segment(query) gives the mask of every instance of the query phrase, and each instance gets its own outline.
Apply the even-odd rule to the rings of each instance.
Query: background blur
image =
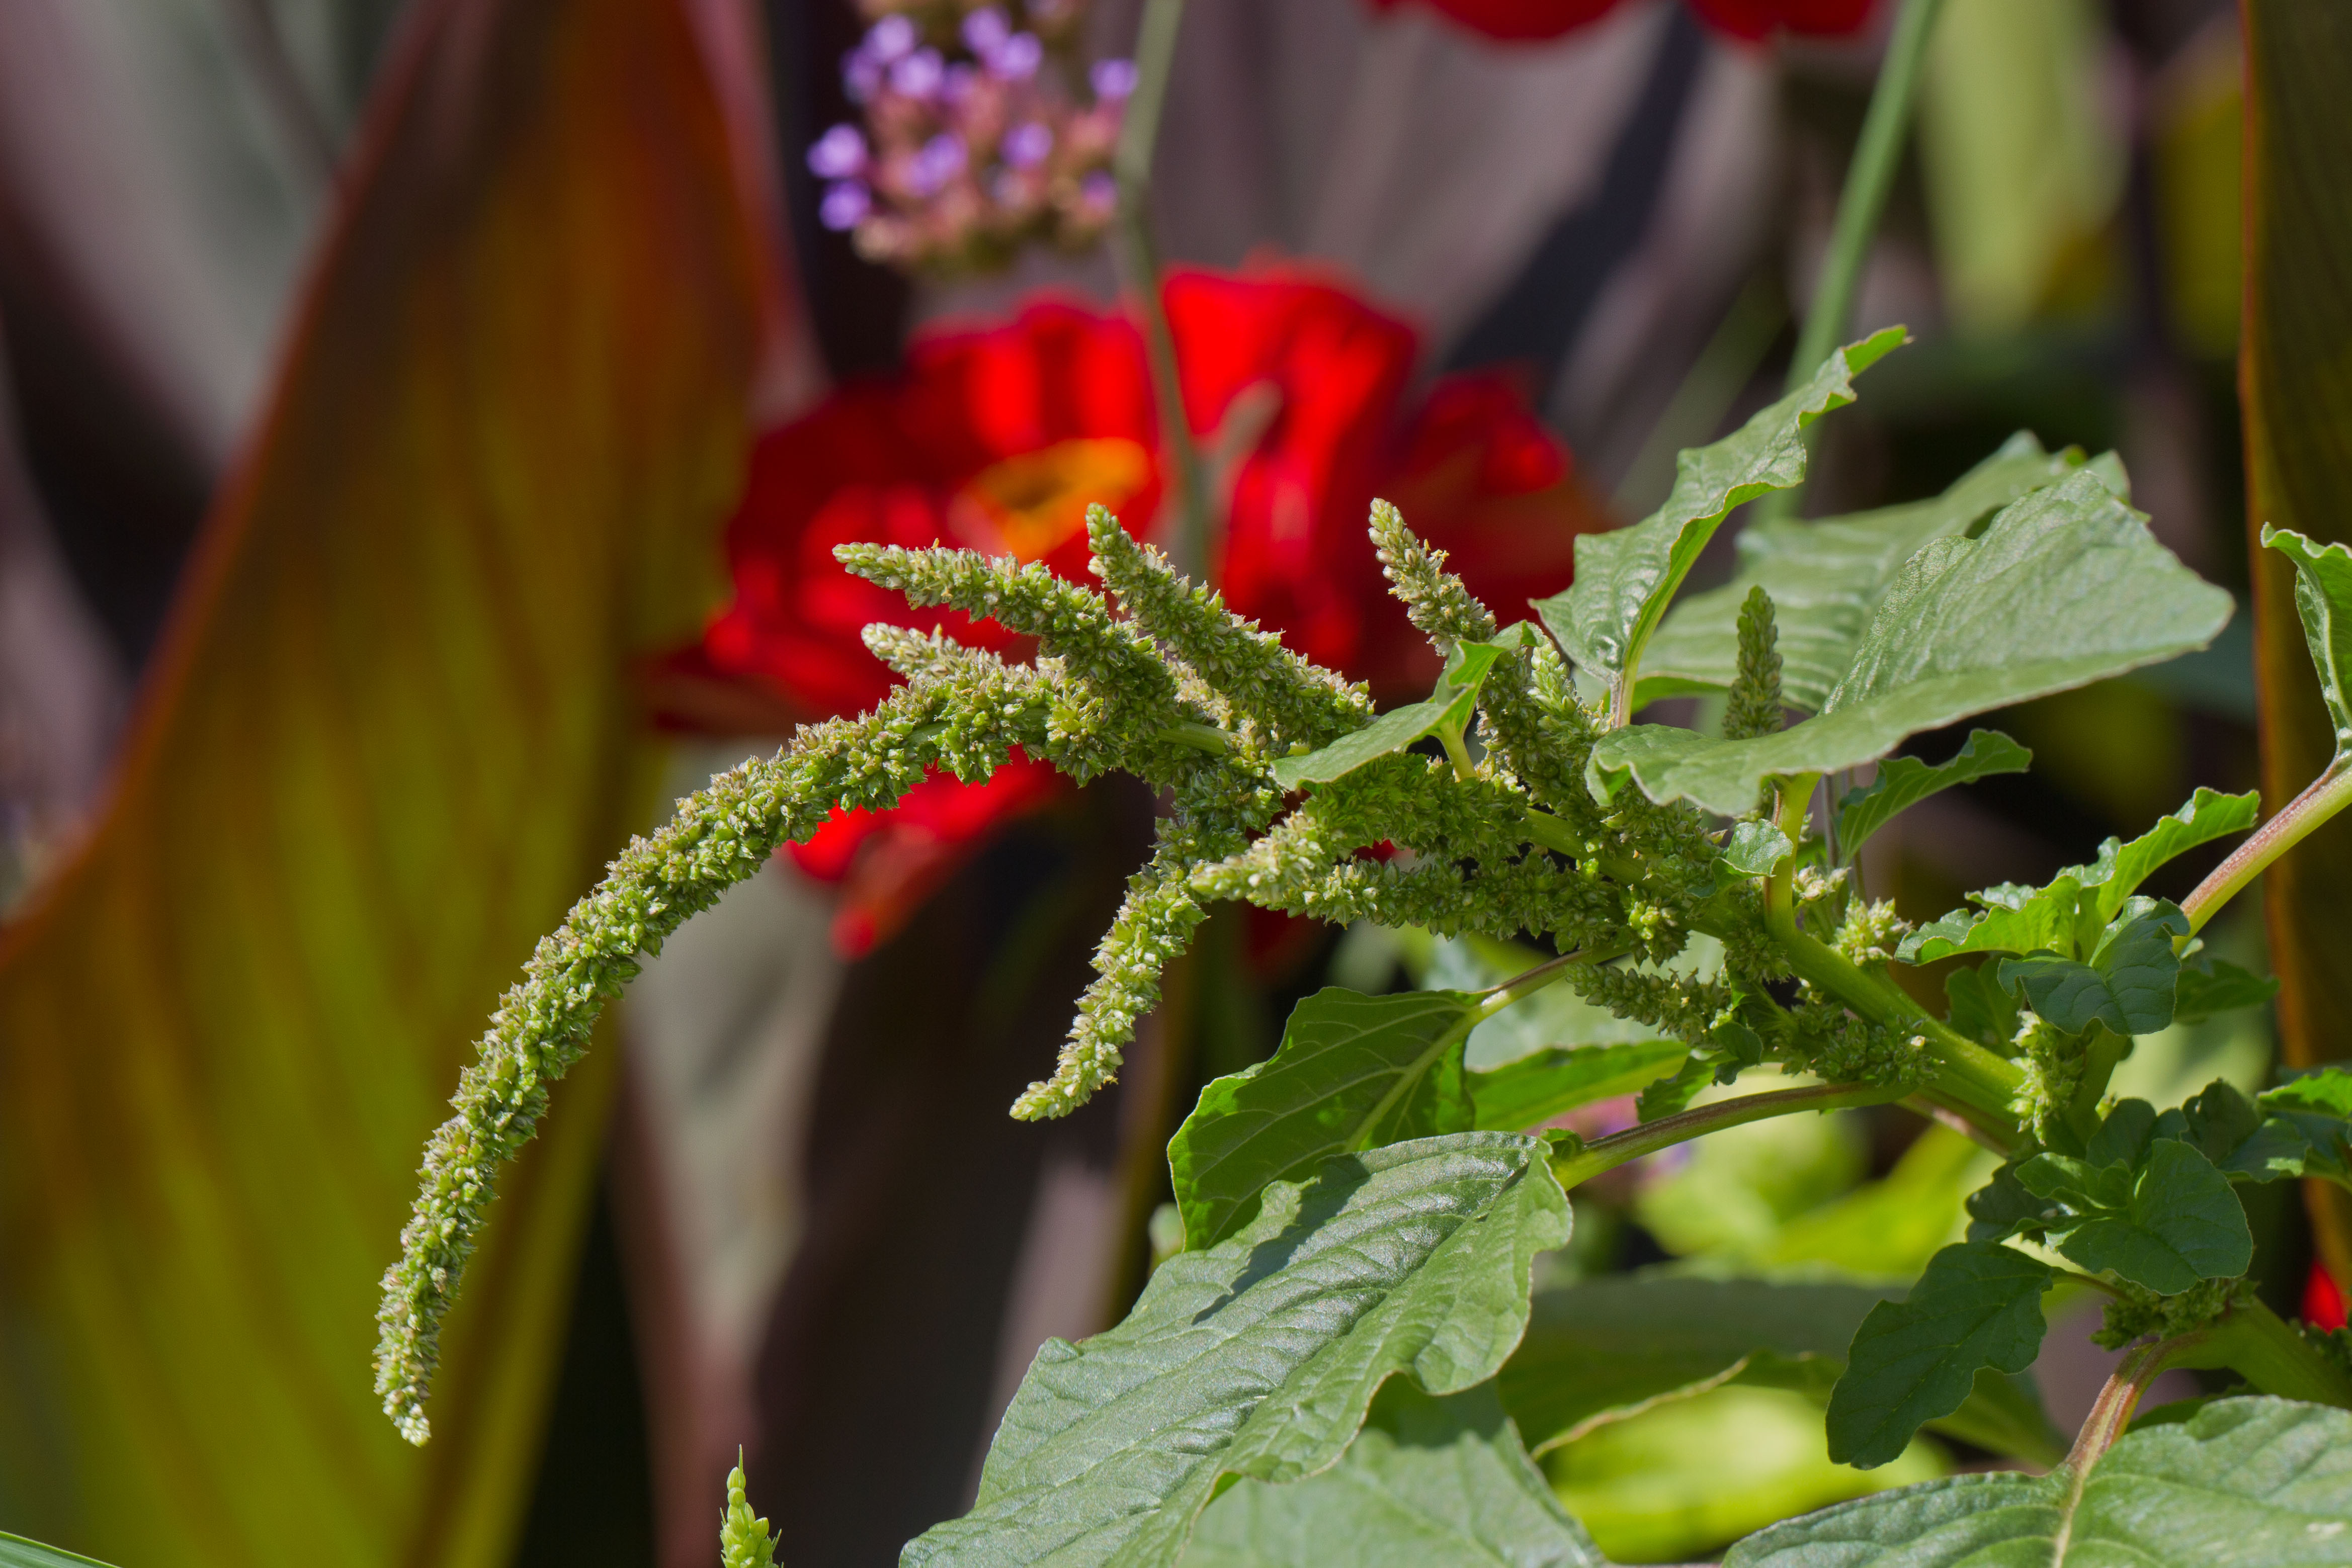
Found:
[[[736,1447],[794,1565],[871,1564],[968,1503],[989,1434],[1039,1342],[1115,1322],[1148,1270],[1164,1142],[1203,1080],[1270,1054],[1290,999],[1322,984],[1411,985],[1458,954],[1218,915],[1120,1089],[1064,1123],[1014,1124],[1001,1108],[1050,1061],[1095,936],[1147,843],[1152,802],[1108,784],[1004,818],[911,878],[824,880],[781,857],[651,963],[509,1187],[452,1333],[429,1448],[404,1449],[368,1394],[371,1316],[423,1142],[500,989],[611,852],[711,771],[772,746],[803,708],[680,704],[664,680],[730,591],[721,531],[742,503],[753,443],[862,377],[890,376],[938,323],[1006,320],[1040,291],[1114,304],[1107,254],[1032,250],[992,277],[909,280],[824,224],[806,149],[852,111],[839,66],[872,20],[846,0],[12,0],[0,13],[0,1525],[137,1568],[218,1563],[654,1564],[702,1563]],[[1357,0],[1190,0],[1154,171],[1156,224],[1169,260],[1242,272],[1301,262],[1415,329],[1410,381],[1496,369],[1572,456],[1558,517],[1631,520],[1664,497],[1675,451],[1726,432],[1779,391],[1893,6],[1847,29],[1747,37],[1677,0],[1637,0],[1549,40],[1492,39],[1431,6]],[[1830,432],[1806,508],[1827,515],[1937,492],[2014,432],[2120,455],[2159,538],[2206,577],[2250,596],[2240,397],[2244,35],[2231,0],[1946,0],[1917,120],[1853,323],[1915,333]],[[2242,614],[2208,653],[2000,716],[2036,769],[1939,797],[1873,841],[1868,877],[1918,921],[1989,881],[2038,879],[2210,786],[2257,784],[2255,630]],[[1676,1258],[1908,1278],[1945,1235],[1895,1233],[1888,1205],[1957,1203],[1981,1173],[1966,1145],[1888,1112],[1761,1124],[1586,1194],[1559,1281]],[[1678,1561],[1867,1483],[1827,1465],[1799,1395],[1734,1389],[1584,1438],[1547,1463],[1604,1544],[1629,1561]],[[2126,1091],[2173,1098],[2217,1073],[2259,1084],[2275,1049],[2265,1017],[2243,1013],[2163,1036],[2127,1065]],[[2267,1187],[2258,1274],[2285,1307],[2299,1301],[2313,1242],[2294,1196]],[[2053,1417],[2071,1430],[2105,1374],[2079,1314],[2054,1334],[2040,1375]],[[1130,51],[1139,0],[1093,0],[1074,50],[1086,60]],[[2251,900],[2212,940],[2251,964],[2264,944]],[[2152,890],[2178,897],[2210,863],[2189,855]],[[1971,1460],[1929,1444],[1899,1479]]]

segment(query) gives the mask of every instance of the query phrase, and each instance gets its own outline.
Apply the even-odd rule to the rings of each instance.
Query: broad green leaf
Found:
[[[1920,1425],[1959,1409],[1981,1368],[2016,1374],[2032,1364],[2047,1327],[2039,1303],[2053,1275],[2049,1266],[1995,1243],[1964,1241],[1938,1252],[1906,1301],[1873,1307],[1850,1345],[1848,1369],[1833,1390],[1827,1414],[1828,1449],[1833,1459],[1868,1469],[1898,1458]]]
[[[2079,1479],[2062,1469],[2042,1478],[2010,1474],[1960,1475],[1871,1497],[1769,1527],[1733,1547],[1723,1568],[2045,1568],[2062,1559],[2068,1564],[2308,1568],[2352,1561],[2352,1413],[2268,1396],[2216,1400],[2185,1420],[2130,1431]]]
[[[1985,912],[1956,911],[1922,927],[1905,941],[1898,954],[1907,962],[1924,963],[1961,953],[1983,951],[2031,952],[2045,948],[2066,957],[2077,956],[2119,913],[2150,874],[2186,850],[2252,827],[2259,812],[2255,792],[2231,795],[2199,787],[2189,802],[2127,843],[2111,836],[2091,863],[2063,868],[2044,888],[2001,884],[1968,896]]]
[[[1464,1041],[1482,1011],[1478,997],[1445,989],[1372,996],[1328,987],[1297,1004],[1274,1058],[1210,1082],[1168,1146],[1174,1190],[1189,1249],[1213,1246],[1248,1217],[1252,1202],[1271,1181],[1302,1179],[1329,1155],[1407,1138],[1469,1130],[1475,1119],[1463,1081]]]
[[[2043,1220],[2055,1249],[2091,1272],[2107,1270],[2163,1295],[2178,1294],[2204,1279],[2234,1278],[2252,1264],[2252,1236],[2242,1207],[2224,1174],[2199,1149],[2175,1138],[2157,1138],[2148,1145],[2145,1161],[2135,1166],[2090,1164],[2044,1153],[2024,1163],[2016,1175],[2026,1189],[2065,1207],[2063,1215]]]
[[[1866,1312],[1901,1291],[1857,1283],[1721,1279],[1654,1270],[1595,1280],[1536,1293],[1527,1335],[1497,1379],[1504,1401],[1531,1451],[1539,1453],[1576,1440],[1605,1425],[1725,1385],[1785,1388],[1824,1401],[1844,1367],[1847,1347]],[[1988,1373],[1958,1413],[1935,1426],[1998,1451],[2051,1459],[2064,1452],[2029,1381],[2019,1385]]]
[[[1731,742],[1662,726],[1635,726],[1606,735],[1593,748],[1587,777],[1597,796],[1612,794],[1628,774],[1654,801],[1686,799],[1727,816],[1746,811],[1763,779],[1845,768],[1883,758],[1906,736],[2030,698],[2088,684],[2202,646],[2221,630],[2232,608],[2228,593],[2200,580],[2155,540],[2141,518],[2087,472],[2032,493],[1999,513],[1979,538],[1948,538],[1932,544],[1907,561],[1859,644],[1854,663],[1814,717],[1772,735]]]
[[[904,1566],[1174,1563],[1199,1514],[1230,1477],[1287,1484],[1316,1474],[1341,1458],[1382,1383],[1402,1372],[1431,1395],[1454,1394],[1491,1378],[1524,1333],[1533,1256],[1566,1240],[1570,1212],[1538,1139],[1472,1132],[1330,1157],[1308,1182],[1267,1187],[1255,1218],[1221,1244],[1163,1262],[1125,1322],[1078,1344],[1048,1340],[1016,1392],[985,1461],[974,1510],[908,1544]]]
[[[1286,1486],[1244,1479],[1218,1498],[1203,1513],[1181,1561],[1184,1568],[1607,1568],[1585,1531],[1562,1510],[1549,1485],[1530,1462],[1490,1383],[1444,1398],[1430,1397],[1399,1378],[1381,1391],[1361,1431],[1337,1467]]]
[[[740,485],[754,357],[764,336],[798,330],[764,301],[768,217],[749,213],[700,46],[682,8],[663,0],[477,4],[410,5],[267,401],[198,545],[106,809],[87,841],[0,942],[1,1314],[21,1353],[0,1362],[0,1484],[11,1527],[141,1568],[505,1568],[530,1492],[620,1053],[599,1049],[558,1092],[545,1136],[510,1174],[443,1345],[430,1449],[408,1449],[376,1406],[367,1371],[380,1280],[413,1195],[415,1161],[502,987],[657,801],[660,766],[627,676],[634,661],[693,635],[709,601],[717,529]]]
[[[1754,415],[1741,430],[1717,443],[1679,455],[1675,486],[1661,509],[1638,524],[1616,531],[1580,536],[1574,549],[1575,580],[1568,590],[1536,605],[1544,622],[1581,673],[1616,687],[1633,676],[1671,599],[1725,516],[1747,500],[1798,484],[1805,473],[1806,450],[1801,433],[1823,413],[1853,402],[1852,379],[1906,340],[1904,328],[1888,329],[1832,353],[1805,385]]]
[[[1782,517],[1750,524],[1738,538],[1738,565],[1730,585],[1683,599],[1668,613],[1643,658],[1642,695],[1670,695],[1676,689],[1728,689],[1736,671],[1738,611],[1751,587],[1762,586],[1773,600],[1784,699],[1791,706],[1815,712],[1851,665],[1860,640],[1905,562],[1934,539],[1960,535],[2024,494],[2061,480],[2084,465],[2079,449],[2047,455],[2030,433],[2020,432],[1937,497],[1818,522]],[[2096,465],[2104,480],[2121,496],[2125,486],[2121,468],[2109,456]]]
[[[2137,897],[2106,928],[2085,962],[2043,954],[2000,960],[1999,979],[2002,988],[2020,988],[2035,1012],[2053,1026],[2070,1033],[2082,1033],[2098,1021],[2124,1037],[2154,1033],[2173,1021],[2175,988],[2181,970],[2173,940],[2189,935],[2189,918],[2174,904]]]
[[[2335,728],[2337,756],[2352,751],[2352,549],[2338,541],[2322,546],[2299,532],[2263,524],[2261,543],[2285,555],[2295,566],[2294,601],[2326,706]]]
[[[2176,1022],[2197,1023],[2218,1014],[2264,1005],[2278,992],[2279,982],[2203,953],[2184,962],[2179,975],[2174,1010]]]
[[[1676,1069],[1687,1056],[1687,1047],[1679,1041],[1660,1040],[1633,1043],[1545,1049],[1487,1071],[1471,1071],[1465,1079],[1476,1128],[1520,1132],[1580,1106],[1636,1092]]]
[[[1276,760],[1275,778],[1287,790],[1310,783],[1328,783],[1381,757],[1402,751],[1427,737],[1443,732],[1459,736],[1473,716],[1482,684],[1502,652],[1523,645],[1527,638],[1535,635],[1531,625],[1522,621],[1488,642],[1454,645],[1430,698],[1391,711],[1316,751]]]
[[[1958,753],[1947,762],[1931,766],[1914,758],[1897,757],[1880,763],[1874,782],[1847,792],[1839,802],[1835,821],[1837,840],[1843,853],[1851,856],[1881,827],[1903,810],[1941,790],[1994,775],[2025,771],[2031,767],[2032,752],[1999,731],[1973,730]]]

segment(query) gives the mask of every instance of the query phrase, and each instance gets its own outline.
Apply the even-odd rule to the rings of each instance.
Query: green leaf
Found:
[[[1643,659],[1642,697],[1680,690],[1728,688],[1737,666],[1737,615],[1748,590],[1761,585],[1773,601],[1785,702],[1815,712],[1851,666],[1860,640],[1904,563],[1932,540],[1962,534],[2018,497],[2066,477],[2084,464],[2079,449],[2047,455],[2030,433],[2020,432],[1937,497],[1818,522],[1782,517],[1751,524],[1738,538],[1738,566],[1729,586],[1685,598],[1666,616]],[[2112,458],[2102,458],[2097,471],[2121,495],[2123,474]]]
[[[2232,1568],[2300,1568],[2352,1562],[2347,1499],[2352,1496],[2352,1413],[2273,1397],[2216,1400],[2185,1420],[2128,1432],[2080,1480],[2062,1469],[2041,1478],[2008,1473],[1958,1476],[1873,1496],[1769,1527],[1733,1547],[1723,1568],[1948,1568],[2069,1564],[2229,1565]]]
[[[108,1568],[93,1559],[65,1552],[15,1535],[0,1532],[0,1568]]]
[[[617,1030],[555,1091],[543,1140],[510,1171],[442,1345],[432,1450],[418,1456],[386,1422],[365,1370],[381,1275],[410,1204],[418,1156],[513,969],[664,800],[665,758],[626,673],[699,632],[749,445],[745,424],[766,346],[804,343],[805,318],[774,292],[768,210],[745,180],[697,24],[668,0],[562,5],[404,5],[398,39],[274,362],[193,553],[102,811],[0,944],[5,1177],[0,1315],[20,1353],[0,1362],[0,1520],[122,1563],[221,1568],[319,1563],[506,1568],[532,1493],[620,1067]]]
[[[2352,750],[2352,549],[2340,542],[2320,546],[2302,533],[2264,524],[2261,543],[2284,554],[2294,562],[2296,572],[2294,601],[2334,729],[2338,758]]]
[[[1247,1218],[1253,1202],[1270,1181],[1302,1179],[1327,1156],[1348,1150],[1435,1134],[1469,1130],[1475,1118],[1463,1079],[1463,1046],[1482,1009],[1478,997],[1456,991],[1419,991],[1373,997],[1329,987],[1297,1004],[1274,1058],[1208,1083],[1168,1146],[1172,1179],[1189,1249],[1213,1245]]]
[[[1953,1030],[1991,1050],[2005,1051],[2014,1039],[2019,1026],[2019,1009],[2014,995],[1997,983],[1997,967],[1980,964],[1973,967],[1955,967],[1945,979],[1948,1005],[1948,1022]]]
[[[1605,1277],[1536,1293],[1527,1335],[1499,1375],[1501,1396],[1531,1451],[1538,1453],[1668,1398],[1685,1397],[1734,1381],[1813,1390],[1824,1396],[1843,1367],[1846,1347],[1863,1319],[1888,1292],[1856,1283],[1789,1284],[1645,1272]]]
[[[2279,1145],[2290,1137],[2298,1145],[2299,1173],[2326,1177],[2352,1186],[2352,1074],[2338,1067],[2303,1071],[2259,1097],[2258,1104],[2266,1114],[2255,1149],[2237,1151],[2241,1161],[2258,1152],[2275,1165],[2282,1157]]]
[[[2094,900],[2085,906],[2084,915],[2100,923],[2113,919],[2150,874],[2182,852],[2213,840],[2251,830],[2259,819],[2259,792],[2228,794],[2200,787],[2186,804],[2126,844],[2112,838],[2105,841],[2093,863],[2063,869],[2061,876],[2073,876]]]
[[[1920,1425],[1959,1409],[1981,1367],[2014,1374],[2032,1364],[2046,1329],[2039,1301],[2053,1277],[2049,1266],[1997,1244],[1964,1241],[1938,1251],[1906,1300],[1874,1307],[1851,1343],[1848,1370],[1836,1385],[1826,1416],[1830,1457],[1867,1469],[1898,1458]]]
[[[1848,791],[1839,802],[1835,824],[1838,844],[1849,857],[1874,832],[1904,810],[1941,790],[1990,776],[2028,770],[2032,753],[1999,731],[1973,730],[1958,753],[1947,762],[1932,766],[1913,758],[1896,757],[1881,763],[1872,784]]]
[[[1471,719],[1484,681],[1502,652],[1523,645],[1535,633],[1531,624],[1521,621],[1489,641],[1454,644],[1430,698],[1391,711],[1315,752],[1277,759],[1273,769],[1277,782],[1286,789],[1296,789],[1307,783],[1329,783],[1379,758],[1402,750],[1432,735],[1444,733],[1458,737]]]
[[[2030,1191],[2064,1205],[2070,1213],[2046,1222],[2055,1249],[2091,1272],[2108,1271],[2164,1295],[2179,1294],[2203,1279],[2235,1278],[2252,1264],[2252,1237],[2242,1206],[2221,1171],[2199,1149],[2175,1138],[2158,1138],[2149,1143],[2144,1164],[2091,1166],[2043,1153],[2018,1168],[2018,1180]]]
[[[1735,871],[1748,876],[1766,876],[1795,849],[1786,833],[1769,821],[1755,820],[1735,823],[1725,843],[1722,862]]]
[[[2067,955],[2076,951],[2081,888],[2074,877],[2063,874],[2039,889],[2012,883],[1999,884],[1968,895],[1980,910],[1958,909],[1916,929],[1898,946],[1897,956],[1906,963],[1923,964],[1967,953],[2024,953],[2044,949]]]
[[[1675,485],[1660,511],[1627,528],[1579,537],[1574,549],[1575,580],[1566,591],[1536,604],[1544,622],[1580,672],[1617,687],[1634,675],[1668,603],[1724,517],[1746,500],[1798,484],[1805,473],[1806,449],[1801,432],[1823,413],[1853,402],[1852,379],[1906,340],[1904,328],[1888,329],[1829,355],[1808,383],[1757,413],[1736,434],[1708,446],[1679,455]]]
[[[1385,1385],[1341,1462],[1322,1474],[1284,1486],[1240,1480],[1207,1508],[1181,1560],[1184,1568],[1606,1568],[1605,1560],[1533,1465],[1489,1384],[1441,1398],[1424,1395],[1400,1378]]]
[[[1354,1437],[1376,1391],[1391,1375],[1407,1372],[1426,1393],[1454,1394],[1491,1378],[1524,1333],[1533,1256],[1567,1239],[1570,1211],[1538,1138],[1470,1132],[1328,1158],[1309,1182],[1268,1186],[1255,1218],[1219,1246],[1179,1254],[1158,1268],[1126,1322],[1077,1345],[1049,1339],[1016,1392],[985,1461],[974,1510],[908,1545],[904,1568],[1099,1563],[1135,1568],[1175,1563],[1196,1518],[1231,1476],[1287,1484],[1335,1463]]]
[[[2264,1005],[2278,992],[2280,983],[2202,952],[2184,962],[2179,974],[2174,1009],[2175,1022],[2198,1023],[2217,1014]]]
[[[2000,960],[1999,979],[2002,988],[2020,987],[2035,1012],[2053,1026],[2070,1033],[2082,1033],[2099,1021],[2124,1037],[2153,1033],[2171,1024],[2180,965],[2173,939],[2189,935],[2189,918],[2174,904],[2137,897],[2105,930],[2086,963],[2043,954]]]
[[[2040,695],[2091,683],[2205,645],[2227,621],[2232,604],[2226,591],[2201,581],[2153,538],[2143,519],[2086,472],[2028,496],[1999,513],[1979,538],[1949,538],[1933,543],[1907,561],[1859,644],[1854,663],[1815,716],[1773,735],[1730,742],[1661,726],[1635,726],[1605,735],[1592,750],[1587,779],[1597,797],[1612,795],[1628,775],[1659,803],[1685,799],[1727,816],[1746,812],[1762,779],[1852,768],[1882,758],[1909,735]]]
[[[2256,792],[2231,795],[2200,787],[2186,804],[2127,843],[2111,836],[2092,863],[2063,868],[2042,888],[2001,884],[1968,896],[1985,912],[1955,911],[1920,928],[1904,942],[1898,954],[1906,962],[1925,963],[1960,953],[1984,951],[2031,952],[2044,948],[2072,958],[2114,919],[2148,876],[2177,855],[2203,843],[2252,827],[2259,812]]]
[[[1678,1040],[1660,1040],[1635,1043],[1545,1049],[1490,1070],[1470,1071],[1466,1082],[1477,1129],[1523,1131],[1580,1106],[1635,1092],[1676,1069],[1687,1055],[1687,1047]]]

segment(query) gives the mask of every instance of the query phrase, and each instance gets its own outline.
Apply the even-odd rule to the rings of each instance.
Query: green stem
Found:
[[[2013,1064],[1958,1033],[1932,1016],[1888,977],[1864,971],[1833,948],[1805,933],[1796,922],[1792,855],[1777,867],[1766,884],[1765,908],[1767,925],[1799,977],[1874,1022],[1910,1032],[1920,1040],[1939,1068],[1937,1081],[1923,1092],[1932,1102],[1968,1118],[2002,1143],[2014,1146],[2021,1136],[2009,1108],[2022,1078]],[[1793,844],[1799,841],[1818,775],[1807,774],[1780,781],[1779,825]]]
[[[1142,314],[1147,358],[1181,507],[1181,527],[1176,542],[1176,566],[1184,574],[1206,582],[1213,567],[1209,492],[1205,468],[1185,410],[1173,340],[1162,295],[1158,249],[1150,225],[1150,197],[1153,153],[1183,12],[1183,0],[1146,0],[1135,52],[1136,85],[1129,99],[1111,165],[1118,191],[1115,251],[1125,284]]]
[[[2241,1375],[2261,1393],[2352,1409],[2352,1376],[2269,1308],[2250,1295],[2216,1322],[2170,1343],[2179,1346],[2167,1364],[2196,1368],[2228,1368]]]
[[[2125,1430],[2147,1387],[2168,1367],[2179,1364],[2174,1358],[2201,1336],[2192,1334],[2133,1348],[2126,1354],[2101,1390],[2062,1467],[2068,1474],[2072,1494],[2060,1517],[2071,1520],[2090,1470]]]
[[[1905,0],[1892,28],[1864,123],[1841,194],[1831,240],[1788,374],[1787,391],[1804,385],[1842,339],[1852,315],[1862,273],[1900,162],[1928,41],[1940,0]]]
[[[1904,1096],[1905,1090],[1874,1085],[1823,1084],[1731,1099],[1692,1109],[1604,1137],[1555,1158],[1552,1169],[1565,1189],[1630,1161],[1717,1131],[1785,1114],[1890,1103]]]
[[[2352,801],[2352,760],[2339,755],[2323,774],[2244,841],[2195,889],[2180,907],[2189,917],[2192,933],[2201,928],[2218,910],[2274,861]]]
[[[1891,30],[1868,110],[1840,198],[1832,235],[1788,371],[1788,391],[1802,386],[1842,340],[1853,315],[1864,267],[1901,161],[1928,40],[1941,0],[1905,0]],[[1803,491],[1801,485],[1769,497],[1761,506],[1766,515],[1794,516]]]

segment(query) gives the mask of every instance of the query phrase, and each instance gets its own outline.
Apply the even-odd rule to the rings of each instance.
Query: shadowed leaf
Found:
[[[1874,1306],[1852,1341],[1847,1371],[1832,1396],[1827,1416],[1828,1450],[1834,1460],[1868,1469],[1898,1458],[1922,1423],[1958,1410],[1981,1368],[2016,1374],[2032,1363],[2047,1327],[2039,1302],[2053,1274],[2048,1266],[1998,1244],[1967,1241],[1939,1251],[1906,1301]]]

